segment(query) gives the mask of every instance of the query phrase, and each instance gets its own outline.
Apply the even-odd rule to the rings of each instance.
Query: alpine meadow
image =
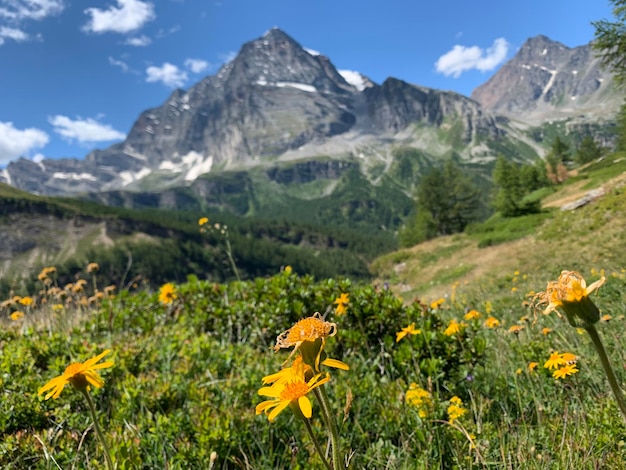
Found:
[[[530,37],[502,67],[469,96],[420,86],[390,76],[380,84],[363,75],[337,70],[328,57],[304,47],[278,27],[245,44],[226,64],[188,89],[176,88],[164,103],[142,112],[123,141],[79,158],[17,158],[0,170],[0,463],[2,469],[229,469],[398,470],[421,469],[623,469],[626,461],[626,201],[626,0],[610,0],[612,19],[589,19],[596,33],[592,43],[571,48],[543,35]]]

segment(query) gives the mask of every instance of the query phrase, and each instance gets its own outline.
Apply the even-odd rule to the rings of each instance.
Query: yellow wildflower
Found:
[[[342,315],[346,313],[347,309],[346,305],[344,304],[338,304],[335,309],[335,313],[338,315]]]
[[[572,375],[580,371],[576,368],[576,364],[567,364],[553,372],[553,377],[556,379],[563,379],[570,375]]]
[[[306,395],[316,388],[331,380],[329,374],[318,374],[312,377],[309,381],[305,381],[304,370],[294,370],[290,372],[290,378],[283,380],[277,380],[272,386],[259,389],[258,394],[273,399],[262,402],[256,406],[256,413],[257,415],[263,412],[267,415],[270,422],[274,420],[288,405],[300,411],[305,418],[310,418],[312,415],[312,408],[311,403]]]
[[[572,271],[562,271],[557,281],[550,281],[547,286],[546,291],[540,293],[535,296],[535,304],[538,306],[544,304],[548,305],[544,308],[543,314],[547,314],[558,309],[563,310],[570,324],[575,327],[577,326],[576,318],[582,320],[583,324],[595,324],[600,318],[599,311],[593,302],[589,299],[589,295],[601,287],[606,279],[604,276],[587,287],[585,279],[578,272]]]
[[[312,342],[319,338],[323,339],[334,336],[337,330],[335,323],[323,321],[320,313],[316,312],[312,317],[305,318],[299,321],[289,329],[278,335],[274,349],[276,351],[282,348],[289,348],[293,346],[296,351],[304,341],[308,341]]]
[[[411,383],[410,386],[405,395],[405,399],[406,403],[418,409],[418,414],[421,418],[425,418],[427,416],[428,412],[432,406],[432,395],[426,390],[421,388],[415,383]]]
[[[564,362],[568,364],[577,362],[578,358],[579,357],[574,354],[570,353],[565,353],[561,354],[561,358]]]
[[[557,350],[550,355],[549,359],[545,362],[543,367],[549,369],[557,368],[558,367],[565,364],[566,363],[562,357],[558,352]]]
[[[444,331],[445,336],[452,336],[460,332],[465,325],[461,323],[459,323],[456,319],[452,319],[447,327]]]
[[[92,262],[87,265],[87,273],[94,273],[98,271],[99,269],[99,264],[97,263]]]
[[[500,325],[500,321],[496,318],[492,316],[491,316],[487,318],[484,324],[485,327],[490,328],[494,328],[499,326]]]
[[[453,396],[450,400],[450,404],[447,409],[447,413],[450,421],[452,423],[459,418],[464,415],[467,411],[462,405],[462,401],[458,396]]]
[[[171,304],[177,297],[176,291],[176,287],[171,283],[167,283],[160,287],[159,297],[159,301],[164,304]]]
[[[444,298],[440,298],[436,300],[431,302],[430,307],[432,309],[436,309],[441,307],[441,306],[445,301],[445,299]]]
[[[421,334],[421,330],[415,328],[415,323],[411,323],[410,325],[404,328],[399,332],[396,333],[396,342],[398,342],[403,338],[408,335],[412,335]]]
[[[208,217],[201,217],[198,221],[198,225],[201,226],[202,226],[208,223],[209,221]]]
[[[547,327],[544,327],[542,330],[542,334],[545,335],[547,335],[552,332],[552,329]]]
[[[523,325],[512,325],[508,330],[509,333],[518,334],[525,328]]]
[[[528,364],[528,370],[531,372],[535,371],[538,366],[538,362],[533,361]]]
[[[10,316],[11,320],[16,321],[20,319],[24,316],[24,313],[21,311],[14,311]]]
[[[472,309],[464,315],[464,319],[468,321],[473,320],[480,318],[481,314],[477,311],[473,309]]]
[[[26,297],[22,297],[18,302],[22,305],[25,306],[29,306],[33,304],[34,302],[34,301],[31,297],[27,296]]]
[[[347,305],[349,302],[349,293],[342,293],[334,302],[334,304],[340,305],[342,304]]]
[[[78,390],[88,390],[90,385],[99,388],[105,383],[95,370],[112,367],[114,363],[111,361],[107,361],[97,364],[103,357],[111,352],[111,350],[107,350],[102,353],[82,363],[73,363],[67,366],[63,374],[51,380],[38,390],[38,396],[49,390],[51,391],[43,398],[46,400],[50,398],[57,398],[68,383]]]

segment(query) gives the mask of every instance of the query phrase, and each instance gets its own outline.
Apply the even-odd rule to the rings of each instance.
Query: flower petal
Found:
[[[312,407],[310,401],[306,395],[302,396],[298,399],[298,404],[300,409],[302,413],[306,418],[310,418],[312,415]]]
[[[341,361],[335,359],[327,358],[321,363],[325,366],[343,370],[349,370],[349,366]]]
[[[97,356],[94,357],[84,362],[83,365],[86,368],[90,368],[106,355],[110,353],[111,351],[112,350],[108,349],[103,352]]]
[[[284,410],[290,403],[290,401],[286,400],[280,402],[268,416],[268,418],[270,422],[274,420],[278,414]]]

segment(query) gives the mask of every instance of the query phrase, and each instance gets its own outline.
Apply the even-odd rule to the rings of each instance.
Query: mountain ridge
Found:
[[[201,175],[226,171],[242,171],[259,166],[273,166],[296,160],[327,156],[338,159],[357,158],[362,162],[362,173],[375,185],[378,177],[370,178],[368,169],[391,165],[394,147],[410,147],[427,153],[432,162],[453,156],[467,162],[489,164],[503,151],[509,159],[521,161],[541,157],[543,144],[533,143],[524,130],[508,121],[520,118],[513,113],[501,115],[492,112],[504,98],[488,92],[502,75],[498,72],[471,98],[452,92],[423,87],[392,77],[378,85],[365,77],[350,76],[352,85],[325,55],[307,50],[280,29],[274,27],[261,37],[243,44],[238,55],[215,74],[204,78],[187,90],[175,90],[162,105],[141,112],[124,141],[89,153],[84,159],[45,160],[36,163],[23,158],[11,163],[0,175],[1,181],[38,194],[61,195],[82,195],[113,191],[158,191],[179,186],[191,186]],[[502,69],[518,70],[514,64],[537,55],[546,59],[568,48],[542,35],[528,41]],[[546,71],[539,66],[534,71],[540,74]]]

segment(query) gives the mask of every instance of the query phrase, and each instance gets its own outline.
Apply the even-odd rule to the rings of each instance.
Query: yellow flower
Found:
[[[415,323],[411,323],[410,325],[404,328],[399,332],[396,333],[396,342],[398,342],[403,338],[408,335],[412,335],[421,334],[421,330],[415,328]]]
[[[611,315],[605,314],[600,319],[601,322],[608,322],[612,319]]]
[[[107,350],[102,353],[82,363],[73,363],[67,366],[63,374],[51,380],[38,390],[38,396],[49,390],[52,390],[43,398],[46,400],[50,398],[57,398],[68,383],[72,384],[77,390],[88,390],[90,385],[99,388],[105,383],[95,370],[113,367],[113,361],[107,361],[97,364],[103,357],[111,352],[111,350]]]
[[[298,349],[303,342],[308,341],[313,342],[317,339],[335,336],[337,329],[335,323],[323,321],[320,313],[316,312],[313,316],[302,319],[289,329],[278,335],[274,349],[276,351],[282,348],[289,348],[294,346],[294,351]]]
[[[547,314],[560,308],[564,311],[569,323],[573,326],[577,326],[576,317],[583,321],[583,324],[595,324],[600,318],[599,311],[593,302],[589,299],[589,295],[601,287],[606,279],[604,276],[587,287],[585,279],[578,272],[572,271],[562,271],[557,281],[550,281],[547,286],[546,291],[540,293],[535,296],[535,304],[538,306],[544,304],[548,305],[544,308],[543,314]]]
[[[418,410],[418,414],[421,418],[425,418],[427,415],[429,410],[432,406],[432,397],[430,393],[420,387],[415,383],[411,383],[410,386],[405,395],[405,399],[406,403],[417,408]]]
[[[338,304],[335,309],[335,313],[338,315],[342,315],[346,313],[347,309],[346,305],[344,304]]]
[[[485,327],[490,328],[494,328],[499,326],[500,325],[500,321],[499,320],[492,316],[491,316],[487,318],[484,324]]]
[[[535,370],[538,366],[538,362],[533,361],[528,364],[528,370],[531,372],[535,371]]]
[[[208,217],[203,217],[198,220],[198,225],[201,226],[202,226],[208,223],[209,221]]]
[[[509,333],[518,334],[525,328],[523,325],[512,325],[508,330]]]
[[[547,335],[552,332],[552,329],[547,327],[544,327],[542,330],[542,334],[545,335]]]
[[[488,315],[493,311],[493,307],[491,302],[489,301],[485,301],[484,306],[485,304],[485,311]]]
[[[292,272],[292,267],[289,265],[288,265],[284,268],[284,272],[286,275],[290,275]]]
[[[436,300],[431,302],[430,307],[432,309],[436,309],[441,307],[441,306],[445,301],[445,299],[444,298],[440,298]]]
[[[450,400],[450,404],[447,409],[447,413],[450,421],[452,423],[463,415],[468,411],[462,406],[462,402],[460,398],[454,395]]]
[[[274,420],[287,406],[291,406],[299,410],[305,418],[310,418],[312,414],[311,402],[306,395],[314,389],[329,381],[330,377],[329,374],[318,374],[312,377],[309,381],[305,381],[303,370],[292,370],[289,377],[282,380],[277,380],[272,386],[259,389],[258,394],[273,399],[259,403],[256,407],[256,415],[265,412],[270,422]]]
[[[21,305],[28,306],[32,305],[34,302],[34,300],[30,297],[27,296],[20,299],[19,302]]]
[[[449,324],[447,328],[443,331],[446,336],[452,336],[460,332],[461,330],[465,325],[461,323],[459,323],[456,319],[452,319]]]
[[[568,364],[558,369],[553,372],[553,377],[556,379],[563,379],[570,375],[572,375],[580,371],[576,368],[576,364]]]
[[[550,355],[549,359],[545,362],[543,367],[549,369],[557,368],[558,367],[566,363],[562,357],[558,352],[557,350]]]
[[[561,358],[564,362],[568,364],[577,362],[578,358],[575,354],[569,353],[563,353],[562,355],[561,353]]]
[[[10,316],[11,320],[16,321],[20,319],[24,316],[24,313],[21,311],[14,311]]]
[[[517,292],[518,288],[516,287],[512,287],[511,290],[512,293]]]
[[[171,283],[167,283],[160,287],[159,297],[159,301],[164,304],[170,304],[177,298],[176,291],[176,287]]]
[[[341,305],[347,305],[349,302],[349,294],[347,293],[342,293],[334,302],[334,304]]]
[[[97,263],[92,263],[94,262],[87,264],[87,273],[94,273],[98,271],[99,269],[99,264]]]
[[[477,311],[472,309],[464,315],[464,319],[469,321],[472,320],[480,318],[481,314]]]

